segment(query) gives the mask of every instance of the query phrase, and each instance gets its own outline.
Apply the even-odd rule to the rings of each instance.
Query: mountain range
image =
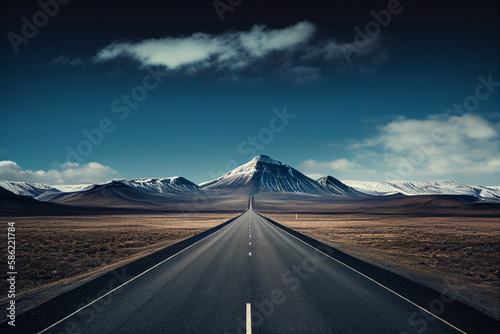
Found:
[[[399,193],[407,196],[420,195],[465,195],[474,197],[481,199],[500,200],[500,186],[475,186],[467,185],[454,181],[445,181],[410,182],[406,181],[378,182],[354,181],[342,181],[347,185],[361,192],[376,196],[385,196]]]
[[[29,201],[56,203],[75,206],[112,207],[151,207],[160,206],[167,202],[183,201],[203,196],[212,197],[238,195],[251,195],[259,193],[294,193],[327,196],[363,198],[367,197],[395,195],[463,195],[482,201],[487,200],[500,201],[500,187],[469,186],[453,181],[407,182],[385,182],[341,181],[331,176],[325,176],[315,181],[294,168],[264,155],[260,155],[214,180],[198,185],[182,177],[137,179],[119,179],[97,184],[53,186],[35,183],[0,181],[0,203],[8,198],[10,202],[17,198],[31,197]]]
[[[240,166],[214,180],[201,184],[200,187],[203,191],[234,192],[246,194],[256,194],[260,192],[284,192],[314,194],[329,194],[349,196],[356,196],[362,194],[348,186],[344,185],[333,177],[329,177],[332,181],[327,181],[328,185],[312,179],[295,169],[269,157],[264,155],[257,156],[247,163]],[[330,187],[331,182],[343,185],[339,187],[334,186]]]

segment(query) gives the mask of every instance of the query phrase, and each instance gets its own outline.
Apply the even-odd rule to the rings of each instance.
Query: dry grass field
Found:
[[[235,216],[235,213],[218,213],[180,214],[154,214],[51,217],[15,217],[1,220],[2,226],[7,226],[7,222],[14,221],[16,229],[16,265],[18,270],[16,303],[19,312],[29,309],[98,275],[162,248],[209,229]],[[1,241],[2,249],[6,249],[6,237]],[[3,313],[6,295],[0,301]],[[4,263],[2,272],[7,273],[6,267]],[[7,278],[2,276],[2,282]]]
[[[282,224],[333,246],[347,253],[431,287],[439,291],[445,288],[447,282],[458,282],[461,292],[461,300],[500,320],[500,220],[496,217],[411,217],[399,215],[347,214],[299,214],[297,221],[295,214],[278,214],[270,212],[262,212],[267,216]]]

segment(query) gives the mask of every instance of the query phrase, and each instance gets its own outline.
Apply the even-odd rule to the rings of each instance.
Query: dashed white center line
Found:
[[[249,252],[249,256],[253,255],[251,254],[253,253]]]
[[[246,305],[246,332],[247,334],[251,334],[251,305],[252,304],[248,303]]]
[[[251,245],[251,242],[249,242],[249,245]]]

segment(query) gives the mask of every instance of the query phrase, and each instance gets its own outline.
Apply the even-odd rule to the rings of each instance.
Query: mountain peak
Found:
[[[213,190],[220,191],[223,189],[226,191],[250,194],[255,194],[259,192],[294,192],[299,193],[322,194],[329,192],[316,181],[311,179],[295,169],[279,161],[273,159],[265,155],[258,155],[248,162],[228,172],[217,179],[201,184],[200,189],[209,191]]]
[[[266,155],[257,155],[259,156],[255,156],[251,161],[259,162],[263,162],[278,165],[282,165],[284,164],[279,161],[275,160]]]

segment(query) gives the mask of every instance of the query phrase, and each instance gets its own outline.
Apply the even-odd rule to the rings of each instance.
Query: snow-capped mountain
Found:
[[[73,207],[69,207],[55,203],[40,202],[30,196],[18,195],[1,187],[0,188],[0,215],[36,215],[59,214],[75,214],[76,212]],[[80,211],[82,214],[84,211]]]
[[[48,191],[59,192],[59,191],[56,187],[48,185],[37,183],[32,183],[12,181],[0,181],[0,187],[1,187],[17,195],[20,195],[32,197],[36,197]]]
[[[166,200],[166,196],[173,195],[188,195],[194,193],[200,193],[199,187],[192,182],[182,177],[173,177],[171,178],[163,178],[157,179],[153,178],[145,179],[121,179],[88,186],[75,191],[63,192],[56,192],[48,191],[36,197],[37,200],[44,201],[51,201],[78,205],[78,202],[85,203],[92,203],[99,206],[103,201],[108,202],[114,198],[118,201],[130,203],[134,202],[155,203]],[[95,201],[100,203],[93,203]]]
[[[500,187],[473,186],[464,184],[454,181],[437,181],[419,182],[403,181],[381,182],[355,181],[342,181],[347,185],[359,191],[376,196],[381,196],[399,193],[410,196],[413,195],[466,195],[475,197],[481,199],[489,199],[500,200]]]
[[[183,177],[177,177],[154,179],[155,178],[143,179],[130,179],[116,180],[137,189],[147,192],[153,193],[157,193],[161,194],[173,192],[180,192],[201,191],[197,185]]]
[[[79,192],[85,192],[93,189],[97,186],[103,186],[115,183],[121,183],[141,192],[152,194],[167,194],[187,192],[196,191],[200,191],[198,186],[192,182],[182,177],[173,177],[171,178],[128,179],[119,179],[96,184],[84,185],[70,185],[52,186],[56,191],[50,189],[36,197],[36,199],[44,201],[49,201],[65,197],[69,194],[73,194]]]
[[[306,176],[297,170],[276,160],[264,155],[259,155],[247,163],[240,166],[214,180],[201,184],[200,188],[205,191],[234,192],[250,194],[255,194],[259,192],[294,192],[316,194],[325,194],[329,192],[316,181]]]
[[[131,186],[121,181],[114,180],[106,183],[93,185],[89,190],[64,193],[47,193],[37,197],[38,200],[49,201],[65,204],[74,205],[119,207],[139,205],[153,205],[158,204],[158,195],[149,193],[146,191]]]

